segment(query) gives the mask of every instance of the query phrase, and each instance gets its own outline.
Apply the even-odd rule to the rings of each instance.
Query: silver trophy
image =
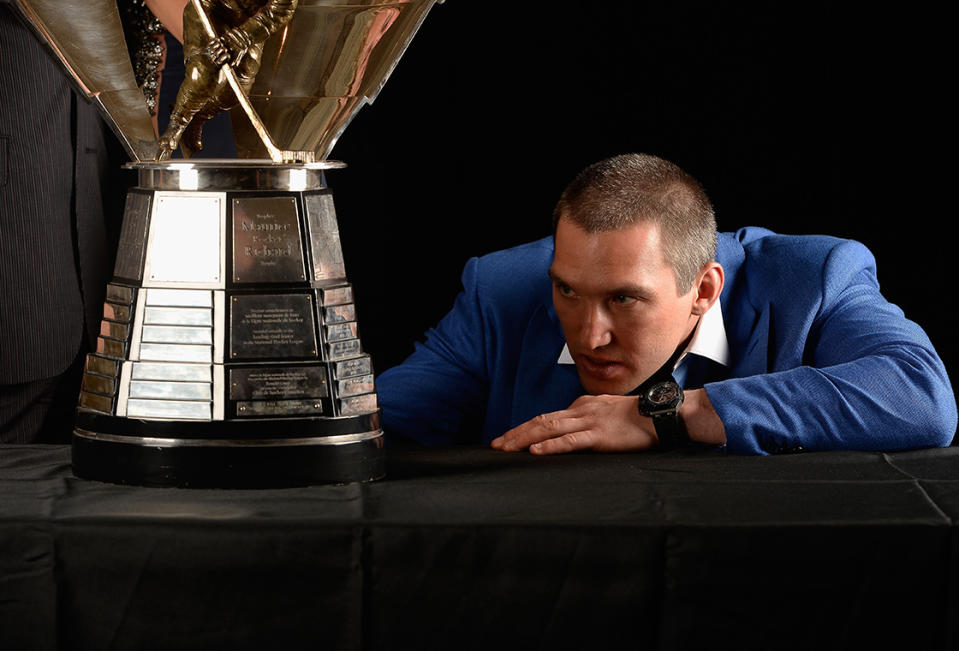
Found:
[[[122,141],[139,176],[138,186],[128,193],[113,279],[109,284],[97,350],[87,357],[72,444],[74,473],[81,477],[114,482],[176,486],[274,486],[373,480],[384,475],[384,450],[371,361],[361,346],[352,289],[346,276],[333,200],[322,172],[345,165],[326,158],[339,136],[361,107],[373,101],[436,0],[189,0],[183,15],[186,79],[180,88],[168,129],[158,135],[129,57],[116,1],[16,0],[16,6],[53,50],[85,94],[98,105]],[[202,146],[202,124],[222,110],[230,110],[238,159],[169,159],[178,146],[186,156]]]

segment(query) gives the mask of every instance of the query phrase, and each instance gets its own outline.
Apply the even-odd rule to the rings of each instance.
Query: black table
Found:
[[[68,446],[8,446],[0,448],[0,649],[560,649],[572,648],[705,649],[957,648],[959,638],[959,448],[898,453],[812,453],[766,458],[735,457],[712,451],[678,451],[612,455],[582,454],[545,458],[474,448],[389,451],[387,479],[376,483],[253,491],[129,487],[81,480],[71,476]]]

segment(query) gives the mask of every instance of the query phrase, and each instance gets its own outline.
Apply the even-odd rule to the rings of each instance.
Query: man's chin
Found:
[[[612,380],[602,381],[586,376],[581,373],[580,378],[583,387],[590,395],[624,395],[635,389],[638,383],[632,384],[627,380],[620,380],[616,381]]]

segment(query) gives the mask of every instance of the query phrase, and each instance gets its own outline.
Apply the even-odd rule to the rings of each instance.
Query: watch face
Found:
[[[676,398],[679,392],[679,386],[673,382],[661,382],[650,388],[647,394],[648,400],[655,405],[660,405],[667,404]]]

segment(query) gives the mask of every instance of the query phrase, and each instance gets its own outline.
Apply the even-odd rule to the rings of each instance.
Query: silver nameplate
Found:
[[[151,306],[186,307],[213,307],[212,291],[208,290],[176,289],[169,289],[153,288],[145,290],[146,296],[146,305]]]
[[[143,276],[144,259],[151,206],[152,192],[140,192],[132,190],[127,194],[123,221],[116,258],[114,273],[116,277],[141,281]]]
[[[210,327],[144,325],[141,336],[141,342],[162,343],[204,344],[213,345],[212,328]]]
[[[144,311],[144,324],[159,324],[205,326],[213,326],[212,310],[205,308],[169,308],[147,307]]]
[[[252,368],[238,368],[229,370],[230,384],[230,398],[234,400],[251,399],[316,398],[329,396],[326,366],[289,366],[268,366]]]
[[[342,323],[330,325],[325,327],[326,337],[326,341],[330,342],[346,340],[346,339],[357,338],[357,325],[354,321],[349,323]]]
[[[233,200],[233,281],[246,283],[275,282],[296,282],[305,280],[304,257],[295,197],[258,197],[238,198]]]
[[[313,272],[314,280],[320,282],[343,279],[346,275],[333,199],[329,192],[303,195],[312,248],[314,268]]]
[[[148,277],[151,282],[175,282],[219,285],[221,281],[221,197],[217,195],[168,195],[158,194],[156,210],[151,224],[147,255]]]
[[[369,355],[360,356],[335,362],[332,366],[334,378],[340,379],[357,376],[370,374],[373,372],[371,359]]]
[[[324,306],[339,305],[349,303],[353,303],[353,294],[351,285],[319,289],[318,294],[320,304]]]
[[[211,406],[209,402],[169,400],[130,399],[127,404],[127,417],[170,419],[188,419],[211,420]]]
[[[133,363],[131,379],[140,380],[155,380],[205,382],[212,382],[211,368],[209,365],[197,364],[167,363]]]
[[[135,380],[130,382],[129,389],[129,395],[130,399],[137,398],[173,399],[190,400],[212,400],[211,383],[182,382],[145,381]]]
[[[164,361],[212,363],[212,346],[141,343],[139,359],[149,361]]]
[[[339,360],[360,355],[362,351],[359,339],[348,339],[350,340],[338,341],[327,344],[328,356],[328,360]]]
[[[367,394],[359,396],[345,398],[339,401],[339,411],[341,415],[353,415],[374,412],[377,408],[378,404],[376,394]]]
[[[356,314],[355,305],[351,304],[336,305],[323,308],[323,321],[327,324],[356,321]]]
[[[311,294],[257,294],[253,295],[235,295],[230,302],[230,359],[307,358],[317,358],[317,350],[313,306]]]
[[[374,379],[372,375],[366,375],[337,381],[337,394],[340,398],[374,392]]]
[[[276,400],[274,401],[243,401],[237,403],[237,416],[271,416],[302,415],[319,416],[324,414],[324,406],[322,402],[317,400]]]

